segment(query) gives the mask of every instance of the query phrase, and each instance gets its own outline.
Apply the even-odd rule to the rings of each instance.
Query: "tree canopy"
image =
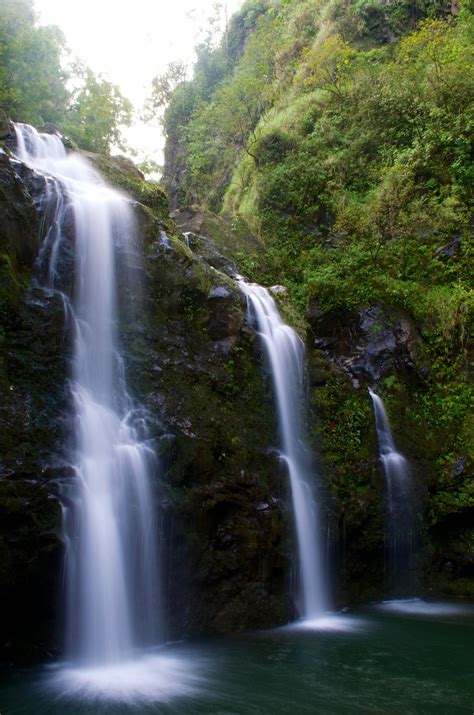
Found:
[[[56,26],[38,26],[33,0],[0,0],[0,106],[13,120],[30,123],[40,128],[46,124],[53,124],[66,133],[81,147],[95,151],[108,152],[112,144],[120,145],[120,127],[131,123],[132,105],[121,93],[117,86],[98,76],[80,62],[66,63],[68,52],[63,34]]]
[[[23,121],[38,124],[58,121],[62,118],[68,97],[66,86],[67,76],[61,66],[61,55],[64,50],[64,38],[57,27],[37,27],[33,4],[30,0],[0,0],[0,104],[10,117]]]

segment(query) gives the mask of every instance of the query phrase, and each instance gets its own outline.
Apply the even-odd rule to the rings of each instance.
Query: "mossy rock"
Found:
[[[277,437],[271,385],[262,379],[262,349],[246,322],[246,300],[234,281],[187,247],[183,241],[172,236],[163,237],[156,228],[147,232],[146,255],[143,268],[144,298],[140,325],[132,325],[124,338],[132,390],[151,416],[150,427],[162,469],[159,490],[165,514],[165,556],[170,582],[169,618],[173,635],[275,625],[283,621],[286,604],[284,589],[283,525],[280,501],[282,475],[270,446]]]
[[[214,242],[222,255],[235,260],[243,255],[257,254],[263,249],[259,242],[252,234],[248,226],[242,218],[218,215],[197,205],[192,205],[173,211],[172,217],[182,233],[190,232],[198,237],[210,239]]]
[[[137,201],[150,209],[156,218],[162,222],[171,233],[175,233],[176,229],[171,221],[169,216],[167,195],[157,182],[147,181],[144,176],[131,160],[122,156],[115,156],[101,155],[84,151],[80,153],[87,158],[111,185],[124,191]]]

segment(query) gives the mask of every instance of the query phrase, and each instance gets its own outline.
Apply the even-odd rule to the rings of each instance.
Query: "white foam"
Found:
[[[303,619],[287,625],[284,629],[293,630],[322,631],[354,631],[363,629],[365,624],[363,619],[342,614],[326,613],[315,618]]]
[[[392,612],[424,616],[465,615],[474,613],[474,607],[470,604],[461,604],[446,602],[432,602],[419,598],[405,599],[385,601],[377,605],[379,609]]]
[[[117,702],[136,705],[170,701],[172,698],[194,695],[199,691],[202,680],[190,659],[176,656],[155,653],[140,656],[133,661],[96,667],[80,667],[67,664],[59,665],[48,681],[48,688],[53,690],[59,698],[87,701],[100,701]]]

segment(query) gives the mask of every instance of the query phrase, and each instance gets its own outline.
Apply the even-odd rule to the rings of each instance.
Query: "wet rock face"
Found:
[[[383,469],[378,458],[378,449],[372,406],[366,386],[378,387],[387,378],[418,386],[422,380],[420,364],[421,341],[413,324],[406,316],[375,305],[356,311],[341,311],[321,312],[314,303],[309,309],[307,317],[310,327],[308,342],[308,361],[312,415],[312,432],[327,487],[326,509],[333,576],[333,593],[340,602],[373,600],[392,595],[385,589],[384,560],[385,518],[385,502]]]
[[[188,246],[197,256],[205,260],[209,265],[235,279],[239,274],[237,266],[235,262],[222,254],[221,248],[213,239],[190,232],[186,232],[184,236]]]
[[[323,313],[318,310],[317,306],[313,305],[309,308],[308,317],[314,336],[314,347],[324,352],[333,363],[345,371],[353,380],[375,386],[380,379],[390,374],[397,373],[416,378],[418,369],[417,365],[420,348],[420,338],[411,320],[406,316],[389,311],[377,305],[370,306],[358,312],[350,313],[346,311]]]
[[[458,453],[458,433],[456,425],[444,420],[443,411],[438,411],[440,395],[435,365],[428,349],[423,324],[418,329],[408,315],[394,309],[375,305],[356,311],[321,312],[313,303],[309,311],[308,355],[311,403],[313,412],[312,431],[315,447],[319,452],[329,498],[327,511],[334,568],[334,592],[340,595],[342,602],[391,597],[390,591],[384,591],[385,486],[375,429],[373,411],[366,388],[371,385],[382,398],[388,412],[395,443],[408,462],[417,513],[417,579],[422,587],[437,593],[469,597],[473,594],[467,575],[471,567],[466,555],[468,539],[465,521],[472,523],[472,508],[469,501],[469,479],[463,454]]]
[[[270,447],[276,438],[271,390],[261,380],[262,349],[246,322],[246,301],[234,281],[187,248],[183,240],[171,235],[164,242],[159,223],[141,233],[149,238],[145,248],[143,321],[138,330],[128,333],[126,347],[132,391],[147,409],[160,464],[159,475],[161,508],[164,516],[163,560],[168,591],[168,619],[172,636],[276,625],[285,617],[284,570],[286,561],[282,546],[283,520],[280,497],[286,480]]]
[[[42,659],[55,652],[58,646],[56,632],[61,551],[56,528],[60,518],[57,500],[41,478],[36,480],[10,476],[10,478],[0,478],[0,604],[2,615],[0,623],[0,663],[4,665]]]
[[[61,550],[59,537],[60,515],[56,481],[66,474],[64,447],[69,430],[70,405],[66,385],[68,346],[64,327],[64,306],[59,296],[44,291],[37,283],[35,261],[38,250],[41,213],[35,202],[44,187],[44,181],[6,155],[0,154],[0,249],[2,265],[0,288],[0,613],[0,662],[7,662],[42,657],[56,647],[55,623],[60,569]]]
[[[215,241],[194,234],[186,239],[163,212],[152,203],[136,205],[136,214],[143,257],[139,293],[131,294],[127,284],[119,285],[123,309],[122,338],[130,390],[145,409],[150,433],[160,463],[157,471],[158,505],[163,520],[163,566],[170,637],[281,624],[286,606],[284,589],[283,516],[280,497],[287,481],[270,446],[277,440],[270,383],[262,383],[262,349],[246,320],[246,300],[234,280],[235,264],[221,254]],[[128,181],[120,179],[119,186],[126,186]],[[266,501],[269,509],[257,508]],[[136,306],[132,312],[126,310],[131,304]]]
[[[223,349],[227,351],[234,345],[243,322],[242,309],[240,302],[236,304],[235,298],[226,287],[212,287],[208,295],[209,312],[208,329],[209,336],[215,343],[219,343],[219,348],[216,344],[216,349]]]
[[[25,267],[31,267],[37,252],[38,245],[36,236],[38,232],[37,216],[32,199],[25,186],[17,174],[14,164],[5,153],[0,153],[0,214],[2,218],[0,225],[0,250],[3,256],[8,256],[16,265],[20,264]]]

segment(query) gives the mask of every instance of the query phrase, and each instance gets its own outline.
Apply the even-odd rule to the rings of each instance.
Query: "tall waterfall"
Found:
[[[300,587],[299,592],[299,614],[306,620],[312,620],[321,616],[327,608],[326,585],[323,577],[322,548],[320,541],[320,517],[310,477],[310,460],[306,444],[304,422],[304,384],[305,354],[303,342],[292,328],[283,322],[273,299],[264,287],[240,281],[240,287],[246,296],[257,323],[259,332],[270,364],[279,422],[281,445],[281,456],[287,465],[290,481],[298,554]]]
[[[388,417],[381,398],[369,388],[369,393],[373,403],[380,458],[383,465],[386,483],[386,510],[387,514],[386,531],[386,565],[388,584],[391,597],[413,596],[415,591],[415,543],[416,539],[415,518],[415,502],[408,464],[404,456],[397,451],[392,434]]]
[[[75,247],[75,293],[71,302],[64,296],[74,333],[71,385],[74,408],[74,450],[72,461],[75,476],[64,492],[64,528],[66,576],[67,656],[73,662],[93,667],[124,663],[138,646],[155,642],[159,637],[159,604],[158,561],[151,475],[154,467],[154,454],[147,445],[143,421],[127,391],[122,358],[118,346],[117,270],[127,271],[128,263],[136,258],[134,219],[129,200],[106,185],[88,163],[76,154],[67,154],[59,137],[38,132],[30,126],[19,124],[16,128],[18,158],[45,176],[48,224],[43,230],[44,238],[40,256],[49,263],[48,277],[49,287],[54,290],[58,283],[58,260],[72,222]]]

